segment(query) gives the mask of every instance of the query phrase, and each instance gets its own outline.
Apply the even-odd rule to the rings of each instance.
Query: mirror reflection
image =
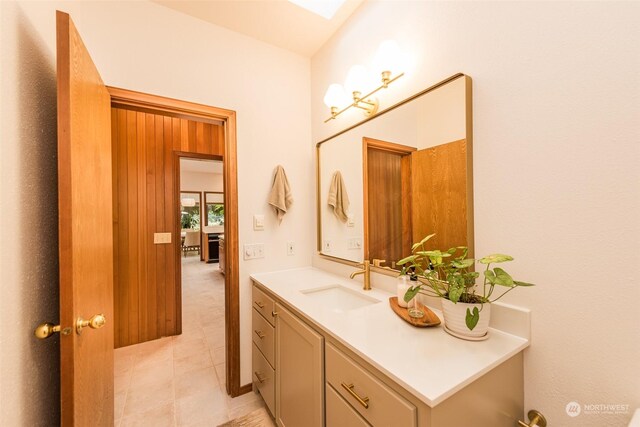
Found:
[[[439,249],[466,244],[473,254],[473,219],[471,161],[471,78],[460,74],[451,77],[371,119],[318,144],[318,170],[319,252],[326,256],[358,262],[377,259],[386,261],[382,264],[394,269],[396,262],[410,253],[412,243],[421,240],[426,234],[437,233],[430,245]]]

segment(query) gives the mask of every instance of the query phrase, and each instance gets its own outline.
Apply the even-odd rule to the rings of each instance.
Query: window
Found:
[[[224,197],[223,193],[217,192],[205,192],[206,210],[206,214],[205,218],[207,226],[220,226],[224,225]]]

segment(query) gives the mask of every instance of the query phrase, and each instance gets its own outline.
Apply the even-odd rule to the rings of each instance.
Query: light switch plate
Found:
[[[294,255],[295,253],[295,245],[293,241],[288,241],[287,244],[287,255],[290,256]]]
[[[255,243],[253,244],[244,244],[243,249],[243,256],[244,260],[249,260],[259,258],[264,258],[265,254],[264,243]]]
[[[330,253],[332,249],[332,244],[331,240],[324,240],[322,246],[324,254],[325,253]]]
[[[171,242],[171,234],[170,232],[166,232],[164,233],[154,233],[154,244],[170,244]]]
[[[264,230],[264,215],[260,214],[254,214],[253,219],[253,226],[254,230],[259,231]]]
[[[354,227],[354,223],[355,225],[353,214],[349,214],[347,218],[347,227]]]
[[[362,247],[362,239],[358,237],[354,238],[350,238],[347,243],[348,249],[361,249]]]

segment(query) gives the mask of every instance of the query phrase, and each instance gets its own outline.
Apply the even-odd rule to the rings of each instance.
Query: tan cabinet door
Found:
[[[60,303],[61,342],[61,421],[62,426],[113,426],[114,417],[113,364],[114,335],[113,302],[113,256],[112,185],[110,96],[68,13],[57,12],[58,162]]]
[[[319,427],[323,426],[324,399],[323,394],[324,382],[323,365],[323,337],[317,333],[279,304],[276,305],[276,420],[279,427]]]

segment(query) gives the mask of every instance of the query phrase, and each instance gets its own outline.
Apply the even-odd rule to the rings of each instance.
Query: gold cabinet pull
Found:
[[[528,424],[523,421],[519,420],[518,421],[519,426],[524,427],[531,427],[535,426],[542,427],[546,427],[547,423],[545,417],[537,410],[533,409],[528,412],[529,423]]]
[[[51,336],[56,333],[60,332],[64,335],[69,335],[72,330],[70,327],[63,328],[59,325],[54,325],[51,323],[46,322],[41,324],[35,329],[34,334],[38,339],[45,339]]]
[[[256,377],[260,383],[265,383],[263,382],[267,379],[264,376],[256,371],[254,373]]]
[[[261,309],[265,307],[264,303],[263,303],[259,301],[255,301],[254,303],[260,308],[261,308]]]
[[[92,329],[98,329],[104,326],[106,322],[106,318],[105,318],[104,314],[96,314],[88,320],[83,319],[82,317],[78,317],[76,324],[76,331],[79,336],[84,328],[89,327]]]
[[[264,339],[265,337],[265,335],[262,331],[258,330],[254,330],[255,334],[261,339]]]
[[[368,408],[369,406],[369,398],[367,397],[362,398],[353,390],[355,385],[351,384],[345,384],[343,381],[341,384],[343,388],[349,392],[364,408]]]
[[[279,313],[275,311],[272,311],[272,317],[276,317]]]

